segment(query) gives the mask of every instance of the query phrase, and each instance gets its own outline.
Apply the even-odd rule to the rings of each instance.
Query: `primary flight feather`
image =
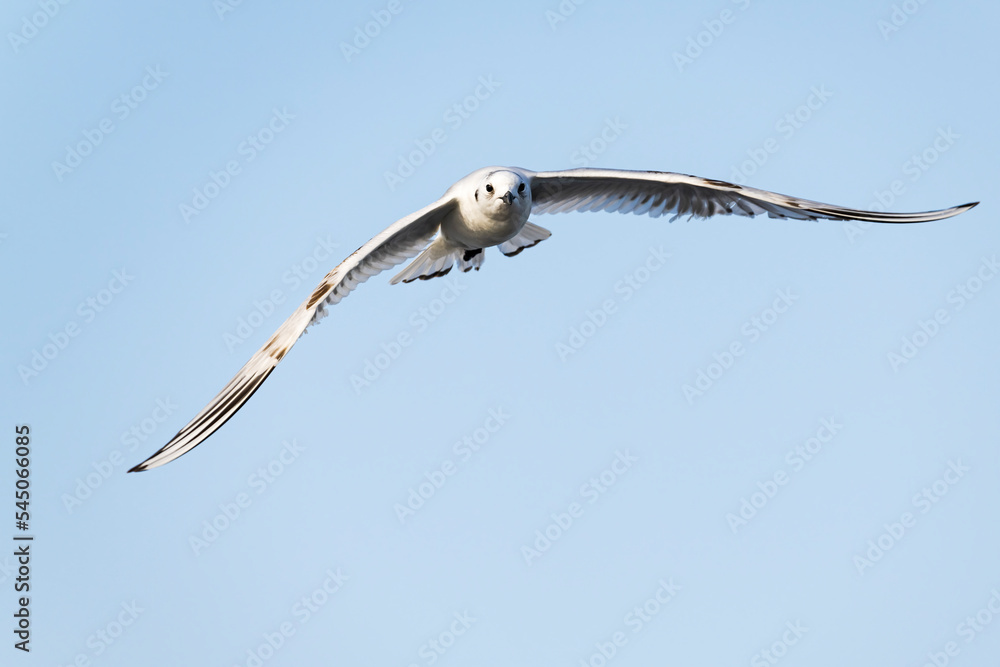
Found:
[[[445,275],[457,264],[460,271],[478,270],[484,259],[484,249],[496,245],[504,255],[513,256],[549,237],[550,232],[528,221],[528,215],[577,211],[606,211],[658,217],[669,213],[704,218],[719,215],[755,216],[764,213],[773,218],[855,220],[883,223],[918,223],[948,218],[972,208],[976,203],[923,213],[889,213],[849,209],[725,182],[674,173],[595,169],[579,169],[550,172],[534,172],[518,168],[489,167],[475,171],[453,185],[438,201],[392,224],[333,269],[214,399],[161,449],[128,472],[144,471],[172,461],[207,439],[247,402],[310,325],[326,315],[326,306],[336,304],[366,279],[416,256],[415,260],[389,282],[393,284]]]

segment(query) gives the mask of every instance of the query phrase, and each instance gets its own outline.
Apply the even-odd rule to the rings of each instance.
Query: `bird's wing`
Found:
[[[325,305],[335,305],[357,286],[371,277],[412,257],[425,248],[438,229],[441,221],[454,207],[457,201],[447,196],[434,203],[396,222],[362,246],[329,273],[309,296],[278,329],[262,348],[258,350],[216,397],[163,447],[146,460],[128,471],[135,472],[157,467],[176,459],[208,438],[241,408],[266,379],[308,326],[325,315]]]
[[[909,223],[924,222],[951,217],[974,207],[973,203],[942,210],[919,213],[898,213],[867,211],[845,208],[721,181],[668,172],[649,172],[584,168],[550,172],[525,172],[530,179],[532,198],[532,213],[555,213],[577,211],[603,211],[647,215],[654,217],[674,213],[672,220],[683,215],[702,218],[717,215],[735,214],[747,217],[765,213],[771,218],[856,220],[885,223]]]

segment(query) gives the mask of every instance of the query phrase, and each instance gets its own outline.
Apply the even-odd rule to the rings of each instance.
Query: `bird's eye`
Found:
[[[485,189],[488,193],[492,193],[494,190],[493,186],[491,184],[487,184]]]
[[[523,182],[519,185],[518,190],[518,192],[523,194],[525,190],[525,185]]]

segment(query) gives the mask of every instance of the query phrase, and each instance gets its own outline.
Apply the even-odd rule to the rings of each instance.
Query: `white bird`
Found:
[[[549,172],[534,172],[518,168],[489,167],[475,171],[452,185],[438,201],[397,221],[370,240],[325,276],[318,286],[240,370],[219,394],[162,448],[128,472],[142,471],[169,463],[201,443],[232,417],[262,384],[307,328],[326,315],[325,305],[335,305],[363,281],[418,254],[417,258],[389,282],[393,284],[446,275],[455,265],[463,272],[481,268],[486,247],[498,246],[501,253],[511,257],[549,237],[551,232],[528,221],[529,215],[578,211],[606,211],[658,217],[670,213],[700,218],[732,214],[749,217],[764,213],[773,218],[855,220],[883,223],[916,223],[948,218],[972,208],[979,202],[937,211],[909,214],[854,210],[720,181],[667,172],[584,169]]]

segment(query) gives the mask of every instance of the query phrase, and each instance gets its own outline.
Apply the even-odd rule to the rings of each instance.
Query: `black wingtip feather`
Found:
[[[207,434],[203,435],[199,434],[200,441],[188,450],[192,449],[200,444],[232,418],[251,398],[273,371],[275,367],[273,366],[267,370],[243,385],[236,393],[232,395],[214,411],[205,415],[197,423],[189,424],[175,435],[170,441],[155,453],[139,464],[128,470],[129,473],[145,471],[164,464],[148,465],[149,461],[154,459],[170,447],[178,437],[196,427],[203,433],[207,430]]]

